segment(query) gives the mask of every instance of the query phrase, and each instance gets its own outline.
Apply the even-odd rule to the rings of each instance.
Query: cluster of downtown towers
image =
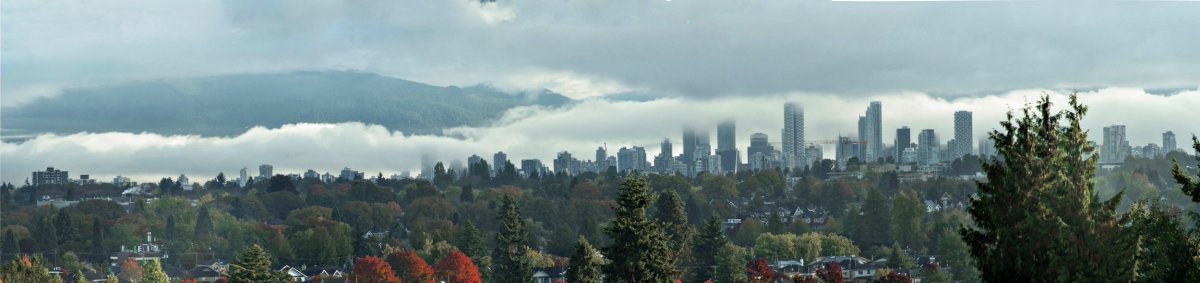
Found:
[[[605,171],[611,166],[622,172],[634,170],[669,174],[680,173],[691,176],[704,172],[728,172],[774,168],[803,168],[825,159],[823,145],[831,144],[835,147],[834,160],[839,169],[856,160],[862,162],[890,162],[920,165],[930,165],[952,160],[974,152],[971,111],[954,112],[954,137],[943,147],[933,129],[922,129],[914,144],[910,127],[896,128],[896,137],[891,146],[883,144],[882,103],[874,100],[858,119],[858,136],[842,136],[835,140],[806,140],[803,108],[796,102],[785,103],[781,148],[775,149],[766,133],[755,133],[750,136],[750,145],[746,148],[745,163],[736,144],[736,123],[731,119],[722,121],[717,124],[717,147],[713,150],[708,130],[688,125],[683,126],[682,147],[677,156],[671,139],[664,139],[661,144],[661,153],[653,158],[651,163],[643,147],[621,147],[615,156],[610,156],[606,147],[597,148],[594,160],[582,160],[565,151],[559,152],[549,168],[537,159],[521,160],[521,172],[527,176],[549,172],[573,174]],[[492,164],[508,163],[506,153],[498,152],[493,157]],[[484,159],[477,156],[471,156],[467,162],[473,166]],[[981,154],[991,154],[992,148],[981,146]],[[503,169],[501,165],[494,170]]]

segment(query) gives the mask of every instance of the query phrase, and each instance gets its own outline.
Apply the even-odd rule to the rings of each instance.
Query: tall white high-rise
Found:
[[[803,110],[799,104],[794,102],[787,102],[784,107],[784,127],[782,131],[782,154],[784,166],[789,168],[807,165],[807,161],[805,157],[805,140],[804,117]]]
[[[956,159],[968,154],[973,154],[974,143],[973,132],[973,114],[969,111],[958,111],[954,113],[954,141],[953,148],[950,149],[953,156],[949,156],[948,159]]]
[[[859,139],[865,142],[864,150],[865,158],[864,162],[872,162],[887,155],[884,151],[884,147],[882,141],[882,107],[880,101],[871,101],[866,111],[864,118],[864,132],[860,134]]]
[[[240,170],[239,183],[239,187],[244,187],[247,185],[248,177],[248,168],[243,168]]]

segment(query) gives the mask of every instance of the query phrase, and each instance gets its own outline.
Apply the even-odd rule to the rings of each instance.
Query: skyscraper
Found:
[[[595,162],[597,169],[602,171],[607,169],[610,166],[615,166],[615,164],[607,164],[608,154],[607,156],[607,151],[605,147],[601,146],[596,149],[595,154]]]
[[[265,180],[266,180],[273,176],[273,166],[268,164],[261,164],[259,168],[260,175],[259,176]]]
[[[693,161],[694,167],[692,168],[694,172],[706,171],[710,167],[709,162],[711,160],[708,156],[712,155],[712,150],[710,136],[708,130],[696,130],[694,133],[694,148],[691,154]]]
[[[719,122],[717,129],[718,141],[718,150],[725,149],[736,149],[736,123],[732,118]]]
[[[751,135],[750,141],[750,145],[747,149],[747,154],[752,155],[756,153],[760,153],[765,156],[770,156],[774,150],[773,146],[769,144],[767,135],[763,133],[756,133]]]
[[[242,168],[241,170],[240,168],[239,183],[239,187],[245,187],[247,184],[249,180],[248,172],[248,168]]]
[[[673,148],[672,144],[669,139],[664,139],[661,143],[661,153],[654,158],[654,166],[657,172],[664,174],[668,174],[673,171],[672,167],[674,162],[673,152]]]
[[[787,102],[784,107],[784,127],[782,131],[782,150],[783,166],[791,168],[806,165],[807,161],[804,156],[805,140],[804,117],[803,110],[799,104],[794,102]]]
[[[973,143],[973,123],[972,112],[966,111],[958,111],[954,113],[954,143],[951,151],[953,155],[948,157],[950,159],[954,159],[961,158],[963,155],[972,154],[974,146]]]
[[[861,162],[863,162],[862,148],[862,144],[861,142],[849,137],[839,137],[836,146],[836,160],[838,168],[842,170],[846,169],[850,159],[856,158]]]
[[[923,129],[918,137],[917,158],[917,163],[921,165],[926,165],[935,164],[940,162],[939,152],[940,144],[933,129]]]
[[[693,156],[696,146],[696,133],[694,128],[690,125],[684,125],[683,130],[682,145],[683,147],[680,156],[682,160],[685,164],[692,164],[694,160]]]
[[[866,162],[872,162],[885,157],[884,149],[882,141],[882,107],[880,101],[871,101],[864,116],[863,127],[864,132],[860,134],[859,138],[865,141],[864,145],[865,149]]]
[[[1126,130],[1125,125],[1113,125],[1103,128],[1103,140],[1100,162],[1111,163],[1116,163],[1123,162],[1125,158],[1130,153],[1131,149],[1126,138]]]
[[[508,162],[507,153],[506,155],[503,151],[499,151],[493,155],[493,161],[492,165],[494,169],[493,170],[494,173],[498,173],[504,170],[505,167]],[[492,174],[495,175],[497,174]]]
[[[544,173],[542,164],[540,160],[536,159],[526,159],[521,161],[521,170],[526,177],[534,176],[532,174],[540,174]]]
[[[720,156],[719,171],[724,172],[735,171],[737,166],[740,162],[739,153],[736,146],[736,125],[734,120],[728,119],[719,123],[717,128],[718,142],[718,146],[716,151],[716,155]]]
[[[985,158],[996,155],[996,150],[994,142],[989,138],[984,138],[980,140],[979,147],[979,155],[981,158]]]
[[[1163,154],[1168,153],[1177,149],[1176,139],[1175,134],[1171,131],[1167,131],[1162,134],[1162,145],[1163,143],[1162,150]]]
[[[900,163],[902,155],[905,149],[911,147],[911,131],[909,127],[905,126],[897,129],[894,147],[895,147],[895,159],[897,163]]]
[[[617,170],[621,172],[628,172],[632,170],[645,171],[646,153],[643,147],[635,147],[627,148],[623,147],[618,150],[617,161]]]

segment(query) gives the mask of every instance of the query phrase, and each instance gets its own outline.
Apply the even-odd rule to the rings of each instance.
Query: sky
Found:
[[[67,88],[160,78],[329,69],[365,71],[438,85],[471,85],[483,83],[514,90],[546,88],[582,101],[563,109],[517,108],[490,125],[450,129],[445,136],[410,136],[377,126],[352,123],[290,125],[274,129],[258,128],[236,137],[161,136],[144,133],[83,133],[61,136],[48,135],[0,147],[0,180],[19,183],[32,171],[49,165],[108,178],[119,173],[152,179],[184,173],[205,178],[269,162],[282,170],[315,169],[332,172],[346,166],[372,173],[417,170],[421,153],[432,152],[444,160],[504,150],[514,157],[550,159],[560,148],[587,157],[598,146],[646,146],[653,155],[663,137],[678,140],[681,123],[712,124],[727,116],[739,120],[739,148],[747,145],[749,133],[765,132],[777,143],[784,101],[801,101],[808,114],[810,140],[830,139],[855,130],[854,124],[870,100],[884,101],[884,141],[891,142],[895,127],[933,128],[948,140],[954,110],[974,110],[976,142],[1010,110],[1047,93],[1062,101],[1065,93],[1080,89],[1082,100],[1094,108],[1085,122],[1097,140],[1102,125],[1127,124],[1133,144],[1158,143],[1162,131],[1175,130],[1182,145],[1190,133],[1200,132],[1200,114],[1185,107],[1200,104],[1200,22],[1198,2],[1021,1],[1000,2],[664,1],[501,1],[484,5],[474,1],[305,1],[302,6],[290,1],[13,1],[0,2],[0,111],[22,107]],[[637,102],[607,100],[604,96],[631,92],[664,99]]]

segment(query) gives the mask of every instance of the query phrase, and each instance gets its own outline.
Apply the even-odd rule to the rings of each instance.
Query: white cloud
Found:
[[[1061,107],[1067,99],[1062,91],[1025,90],[974,98],[945,99],[918,93],[901,93],[872,97],[854,98],[802,93],[742,98],[688,99],[678,98],[636,102],[589,99],[560,110],[537,107],[515,107],[490,126],[447,129],[446,136],[407,136],[380,126],[355,123],[329,124],[295,124],[273,129],[254,128],[239,136],[223,138],[124,133],[82,133],[70,135],[42,135],[21,143],[4,143],[0,150],[0,179],[20,184],[32,171],[52,166],[105,179],[117,175],[133,176],[147,182],[184,173],[196,180],[211,178],[219,172],[234,174],[239,169],[265,163],[274,164],[279,172],[300,172],[310,168],[329,173],[346,166],[372,174],[379,172],[388,175],[406,170],[419,171],[422,155],[429,154],[440,160],[462,160],[473,153],[489,158],[492,153],[503,150],[513,159],[539,158],[548,164],[556,152],[564,150],[588,158],[595,148],[607,142],[611,153],[623,146],[645,146],[650,155],[657,154],[662,137],[678,142],[684,122],[707,128],[715,141],[715,122],[729,116],[738,119],[738,147],[744,149],[751,133],[764,132],[778,144],[783,101],[800,101],[806,109],[808,140],[834,139],[838,134],[855,134],[857,118],[872,99],[884,103],[884,141],[890,144],[896,127],[908,126],[916,130],[934,128],[945,142],[952,133],[952,112],[959,110],[973,111],[976,142],[1003,119],[1005,112],[1037,100],[1044,91]],[[1111,124],[1127,124],[1131,144],[1161,143],[1160,133],[1167,130],[1175,131],[1184,145],[1187,135],[1199,132],[1200,113],[1188,107],[1200,104],[1200,91],[1190,90],[1168,95],[1149,94],[1139,89],[1115,88],[1081,93],[1081,101],[1090,107],[1084,126],[1092,131],[1091,138],[1098,141],[1101,127]]]

